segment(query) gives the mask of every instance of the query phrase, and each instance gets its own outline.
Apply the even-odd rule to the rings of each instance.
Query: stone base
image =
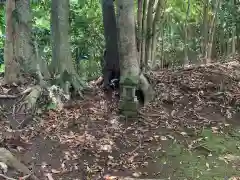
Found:
[[[127,117],[128,118],[132,118],[137,116],[138,115],[137,111],[138,107],[138,102],[136,101],[126,101],[120,100],[120,107],[119,107],[121,114]]]

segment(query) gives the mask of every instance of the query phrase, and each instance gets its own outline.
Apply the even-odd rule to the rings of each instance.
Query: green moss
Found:
[[[188,179],[215,180],[229,178],[233,176],[240,176],[236,164],[240,167],[240,163],[239,138],[239,134],[237,130],[231,130],[231,133],[221,134],[213,134],[210,129],[206,129],[197,137],[193,138],[198,139],[203,138],[196,144],[194,144],[192,149],[187,148],[181,141],[169,141],[168,145],[163,147],[165,151],[164,155],[159,158],[155,164],[155,169],[159,169],[156,167],[158,166],[162,168],[161,164],[165,164],[166,167],[165,172],[160,173],[159,177],[163,178],[168,178],[169,176],[173,179]],[[231,160],[226,157],[227,153],[231,155],[231,157],[236,157]],[[191,142],[190,139],[186,139],[187,142]],[[228,163],[224,160],[224,156],[226,160],[228,159]],[[159,157],[157,153],[155,157]]]

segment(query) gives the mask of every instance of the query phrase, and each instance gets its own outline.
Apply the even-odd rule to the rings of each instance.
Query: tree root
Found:
[[[25,98],[25,103],[26,101],[27,106],[26,106],[28,110],[33,109],[36,107],[36,103],[41,94],[42,90],[42,88],[38,85],[37,85],[33,87],[32,90],[29,95]]]
[[[82,91],[87,87],[83,79],[76,74],[69,72],[66,70],[63,72],[56,78],[50,83],[56,85],[62,88],[66,94],[71,95],[69,94],[79,95],[82,99],[83,97]]]
[[[2,162],[9,166],[9,167],[13,168],[18,171],[28,176],[24,176],[24,177],[26,180],[29,176],[29,178],[35,180],[40,180],[35,176],[34,176],[30,170],[23,164],[13,156],[11,152],[4,148],[0,148],[0,162]],[[7,178],[9,179],[8,177],[3,175],[2,178],[3,176],[6,180]],[[11,179],[10,177],[10,180],[14,180],[16,179]]]
[[[144,105],[148,104],[153,98],[154,94],[154,90],[153,89],[149,83],[146,77],[141,73],[140,76],[139,83],[139,87],[142,91],[144,95]]]

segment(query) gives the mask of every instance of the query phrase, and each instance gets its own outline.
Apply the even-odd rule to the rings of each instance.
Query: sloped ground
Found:
[[[236,61],[223,65],[217,64],[199,67],[192,67],[182,70],[174,71],[166,70],[159,72],[153,72],[149,77],[153,83],[156,91],[156,97],[152,103],[140,110],[139,118],[134,121],[128,121],[124,122],[119,119],[116,108],[117,104],[105,102],[101,91],[97,90],[88,95],[86,100],[80,102],[59,112],[51,110],[40,118],[36,118],[37,123],[19,132],[11,132],[7,123],[1,121],[3,145],[8,147],[13,152],[27,165],[34,168],[37,176],[41,179],[67,180],[80,179],[100,179],[108,174],[112,176],[129,176],[147,178],[194,179],[221,179],[239,176],[240,158],[239,145],[240,135],[238,128],[240,115],[238,112],[240,96],[240,87],[239,83],[240,75],[240,66]],[[9,176],[14,177],[14,173],[10,173]]]

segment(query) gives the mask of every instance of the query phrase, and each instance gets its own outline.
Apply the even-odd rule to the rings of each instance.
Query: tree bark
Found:
[[[155,0],[149,0],[148,6],[147,19],[146,35],[145,39],[146,37],[145,52],[145,57],[144,62],[146,67],[147,66],[148,68],[148,64],[150,60],[151,52],[151,41],[152,37],[153,33],[152,35],[153,18],[153,13]]]
[[[138,41],[137,46],[138,51],[139,65],[141,62],[141,57],[142,41],[143,37],[142,36],[142,27],[143,11],[143,1],[145,0],[138,0],[138,4],[137,17],[137,26],[138,24],[137,29],[138,30],[137,33],[138,31],[137,38]]]
[[[213,16],[212,19],[211,23],[210,21],[209,33],[208,44],[206,53],[205,58],[205,62],[207,63],[211,63],[212,51],[212,49],[214,37],[216,26],[216,20],[218,12],[220,8],[221,0],[216,0],[216,3]]]
[[[188,43],[188,18],[190,10],[190,0],[188,0],[188,4],[187,9],[185,22],[184,29],[184,63],[185,65],[189,64],[188,49],[189,51],[188,45],[189,41]]]
[[[16,60],[14,57],[14,37],[13,16],[13,12],[15,9],[15,1],[13,0],[9,0],[6,4],[6,38],[4,50],[5,69],[5,79],[6,83],[9,83],[18,82],[18,77],[20,74],[20,68],[16,61]]]
[[[55,79],[56,78],[55,84],[58,85],[64,89],[69,93],[69,86],[72,86],[75,92],[79,93],[81,96],[81,90],[82,90],[84,86],[83,82],[75,71],[71,55],[69,37],[69,15],[70,7],[69,0],[52,0],[51,7],[51,22],[52,44],[52,60],[50,66],[51,72]]]
[[[156,46],[160,33],[157,33],[157,26],[161,17],[161,8],[165,2],[162,1],[164,0],[158,0],[157,3],[156,8],[156,12],[153,20],[152,29],[151,47],[150,58],[151,64],[151,68],[154,67],[155,63],[155,58]]]
[[[5,53],[5,65],[6,63],[5,70],[5,79],[7,83],[19,82],[22,80],[21,77],[20,66],[25,70],[30,68],[29,64],[31,64],[33,57],[33,50],[31,40],[31,21],[30,2],[29,0],[15,1],[11,0],[7,2],[7,10],[6,14],[7,18],[6,34]]]
[[[138,65],[137,54],[136,44],[135,33],[134,12],[134,5],[133,0],[124,0],[116,2],[118,3],[118,16],[119,36],[119,50],[121,61],[121,76],[126,77],[130,75],[136,76],[138,77],[140,73],[139,64]]]
[[[145,53],[146,37],[146,29],[147,23],[146,25],[147,21],[146,19],[147,15],[148,1],[149,0],[143,0],[143,5],[142,20],[141,38],[142,38],[141,44],[140,55],[140,69],[143,70],[144,70],[145,64],[145,60],[144,62],[145,57]]]
[[[122,85],[121,99],[125,101],[126,106],[134,102],[132,98],[132,102],[128,102],[131,98],[135,97],[135,94],[132,94],[134,90],[139,89],[143,92],[144,98],[144,104],[148,103],[151,100],[152,94],[151,88],[147,80],[144,76],[140,71],[140,67],[138,62],[137,53],[135,34],[134,11],[134,0],[123,0],[118,2],[118,15],[119,37],[119,51],[121,59],[120,58],[121,66],[121,76],[120,85]],[[128,94],[124,94],[129,88],[130,86],[133,90]],[[126,95],[128,97],[123,97]]]
[[[203,17],[202,32],[202,41],[201,52],[204,59],[204,61],[206,61],[206,57],[205,57],[207,49],[208,43],[208,12],[209,0],[204,0],[203,9]]]
[[[109,84],[112,78],[119,78],[120,74],[119,70],[120,68],[119,62],[118,41],[117,25],[116,21],[114,5],[113,0],[102,0],[102,6],[103,20],[104,30],[106,53],[104,57],[103,75],[104,81],[104,87],[108,89],[109,89]]]

